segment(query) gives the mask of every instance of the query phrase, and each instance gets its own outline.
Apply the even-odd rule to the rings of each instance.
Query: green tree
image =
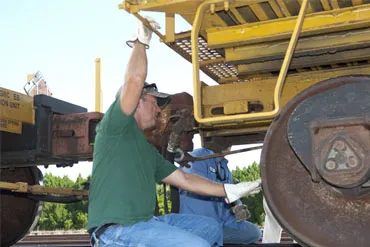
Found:
[[[261,191],[260,193],[250,196],[246,198],[242,198],[242,203],[248,206],[248,208],[251,214],[251,218],[248,220],[258,225],[262,226],[263,224],[265,215],[263,207],[263,196]],[[260,178],[260,170],[259,166],[255,161],[254,163],[246,168],[241,169],[238,167],[233,171],[232,172],[234,183],[249,181],[253,181]]]
[[[79,202],[66,204],[64,203],[55,203],[45,202],[44,205],[43,211],[37,226],[37,229],[42,230],[55,230],[59,229],[61,230],[78,229],[85,228],[87,223],[87,208],[88,204],[87,199]],[[75,182],[70,179],[66,176],[61,177],[46,173],[44,176],[44,183],[45,187],[57,187],[79,189],[84,189],[84,183],[90,181],[90,176],[86,179],[82,178],[80,174]]]

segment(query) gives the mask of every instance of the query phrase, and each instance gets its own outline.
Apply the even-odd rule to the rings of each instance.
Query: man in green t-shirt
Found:
[[[143,130],[154,127],[160,110],[157,104],[157,98],[165,98],[169,95],[158,92],[155,84],[145,83],[147,72],[147,63],[146,50],[149,46],[152,31],[146,28],[140,21],[136,37],[126,43],[133,48],[127,68],[124,84],[119,91],[116,98],[97,127],[94,147],[92,176],[89,194],[88,230],[91,235],[92,246],[198,246],[222,246],[222,228],[213,218],[191,215],[171,214],[154,218],[156,183],[163,182],[201,195],[223,197],[229,203],[233,202],[244,196],[257,192],[260,188],[260,182],[247,182],[236,184],[222,184],[213,182],[196,175],[185,173],[163,158],[145,138]],[[152,28],[158,28],[158,25],[152,18],[147,18]]]

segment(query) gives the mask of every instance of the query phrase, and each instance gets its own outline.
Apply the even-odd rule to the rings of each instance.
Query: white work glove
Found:
[[[141,43],[145,45],[146,49],[148,49],[152,34],[152,31],[148,28],[140,21],[138,21],[137,26],[137,32],[132,39],[131,39],[126,42],[127,45],[132,48],[134,44],[137,40]],[[153,29],[159,29],[160,27],[158,23],[151,17],[144,17],[150,24]]]
[[[224,184],[225,194],[226,192],[226,197],[225,199],[226,203],[231,203],[243,197],[247,197],[247,196],[259,193],[261,190],[261,178],[257,180],[252,182],[243,182],[236,184]]]

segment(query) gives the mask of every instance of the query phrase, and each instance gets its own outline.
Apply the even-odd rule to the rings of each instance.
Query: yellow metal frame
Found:
[[[343,32],[311,37],[300,38],[295,50],[294,56],[299,55],[303,56],[306,52],[308,54],[313,51],[341,51],[341,50],[361,48],[364,46],[370,46],[370,28],[365,29],[354,30],[350,32]],[[225,49],[225,61],[233,64],[237,63],[238,64],[248,62],[264,61],[283,58],[288,46],[288,40],[278,41],[248,45],[238,47],[228,48]]]
[[[101,95],[102,97],[101,90],[101,62],[100,58],[96,58],[95,61],[95,111],[98,112],[102,112],[102,104]]]
[[[341,8],[336,0],[319,0],[325,11],[314,12],[317,6],[313,2],[302,0],[297,0],[292,3],[282,0],[170,0],[149,0],[147,1],[126,1],[118,6],[135,16],[149,28],[149,24],[138,12],[145,11],[163,12],[166,16],[166,26],[165,35],[153,30],[168,46],[193,64],[194,116],[202,128],[217,128],[231,126],[251,126],[256,123],[267,123],[278,115],[283,105],[281,97],[283,88],[286,84],[288,68],[292,66],[293,53],[300,58],[296,62],[296,72],[303,73],[309,76],[317,70],[326,71],[332,71],[336,66],[330,59],[334,62],[346,63],[348,68],[361,66],[356,59],[364,60],[369,57],[359,54],[351,54],[350,50],[368,47],[369,41],[361,35],[370,22],[368,17],[370,6],[362,1],[352,1],[352,7],[346,8]],[[274,84],[268,88],[274,87],[273,96],[269,104],[273,107],[265,108],[263,112],[255,113],[247,113],[247,102],[243,100],[226,102],[222,106],[224,114],[208,114],[204,103],[206,86],[202,88],[199,79],[200,69],[220,84],[227,83],[238,84],[246,81],[267,80]],[[212,46],[212,34],[219,35],[232,30],[240,32],[243,28],[248,31],[248,35],[238,36],[234,33],[232,38],[227,41],[225,36],[215,40],[218,42],[226,40],[219,45],[225,52],[226,60],[222,52]],[[193,26],[191,32],[175,34],[174,19],[175,13],[181,16]],[[330,55],[329,64],[317,64],[302,68],[301,64],[307,65],[304,55],[319,54],[331,53],[321,56],[322,60]],[[239,7],[248,7],[257,17],[258,21],[251,23],[250,16],[242,12]],[[254,73],[238,73],[237,68],[242,69],[251,65],[254,69]],[[268,3],[277,17],[276,19],[260,4]],[[340,59],[338,55],[350,53],[352,60]],[[267,47],[262,54],[257,53],[255,47]],[[214,90],[222,91],[222,87],[215,86]],[[343,39],[335,40],[342,34],[346,35]],[[232,25],[227,18],[231,19],[237,25]],[[333,51],[340,52],[335,56],[331,56]],[[306,35],[314,35],[314,37],[300,38]],[[280,24],[278,28],[270,28],[276,24]],[[280,70],[278,78],[273,75]],[[261,83],[261,89],[265,90],[265,85]],[[249,45],[239,46],[246,41]],[[251,49],[254,57],[249,57]],[[301,40],[297,46],[298,36]],[[270,60],[284,59],[276,62]],[[253,30],[259,29],[259,33]],[[326,37],[331,38],[327,42]],[[334,41],[335,47],[331,47]],[[249,64],[243,67],[243,63]],[[344,26],[344,31],[340,32]]]
[[[308,0],[303,0],[294,30],[294,31],[289,44],[274,92],[274,110],[269,112],[265,112],[235,115],[231,116],[223,116],[208,118],[202,118],[201,93],[201,86],[199,78],[198,43],[198,36],[206,9],[213,4],[224,2],[226,8],[230,2],[222,0],[208,0],[199,5],[194,21],[191,35],[192,47],[193,80],[194,86],[194,116],[197,122],[202,124],[209,125],[224,123],[228,123],[236,121],[245,121],[266,120],[271,119],[278,115],[281,110],[280,103],[280,98],[282,87],[283,87],[288,68],[303,24],[305,14],[308,4]]]
[[[31,186],[26,183],[22,182],[13,183],[5,182],[0,181],[0,189],[10,190],[10,191],[22,193],[41,194],[47,194],[64,195],[68,195],[81,196],[85,197],[88,196],[88,190],[77,190],[70,188],[56,188],[46,187],[38,185],[35,185]]]
[[[0,131],[3,131],[11,133],[20,134],[22,133],[22,123],[31,124],[33,125],[35,122],[35,111],[33,103],[33,97],[26,95],[7,89],[0,87]]]
[[[295,25],[296,17],[289,17],[291,18],[269,20],[256,23],[250,23],[236,26],[211,28],[207,29],[208,46],[212,48],[240,46],[240,45],[251,44],[287,39],[290,37]],[[370,27],[370,9],[369,5],[362,5],[353,7],[323,12],[313,13],[306,16],[305,21],[300,36],[304,37],[312,35],[342,31],[351,30],[358,28]]]
[[[232,83],[213,86],[208,86],[202,87],[202,108],[203,114],[207,117],[216,117],[217,115],[211,112],[213,109],[221,107],[230,102],[240,101],[257,102],[262,105],[265,111],[270,111],[274,108],[273,99],[274,90],[277,77],[270,77],[272,78],[254,79],[248,82]],[[370,74],[370,66],[366,65],[361,66],[345,67],[334,69],[313,71],[291,74],[287,76],[281,94],[280,101],[281,107],[284,107],[291,99],[304,90],[320,82],[331,78],[348,75],[348,74],[359,75],[365,75]],[[255,126],[261,123],[261,121],[252,122],[254,121],[243,124],[246,126]]]

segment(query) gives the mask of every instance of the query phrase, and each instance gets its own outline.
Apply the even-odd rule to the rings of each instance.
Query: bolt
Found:
[[[345,145],[344,141],[340,140],[337,140],[334,144],[334,149],[337,151],[344,151],[346,148],[346,143]]]
[[[337,165],[335,161],[331,160],[329,160],[325,165],[325,167],[329,170],[334,170],[335,169]]]
[[[335,157],[335,162],[340,163],[338,164],[343,164],[347,162],[347,155],[343,152],[339,152]]]
[[[354,156],[350,156],[348,160],[348,167],[353,168],[357,167],[358,163],[356,158]]]

